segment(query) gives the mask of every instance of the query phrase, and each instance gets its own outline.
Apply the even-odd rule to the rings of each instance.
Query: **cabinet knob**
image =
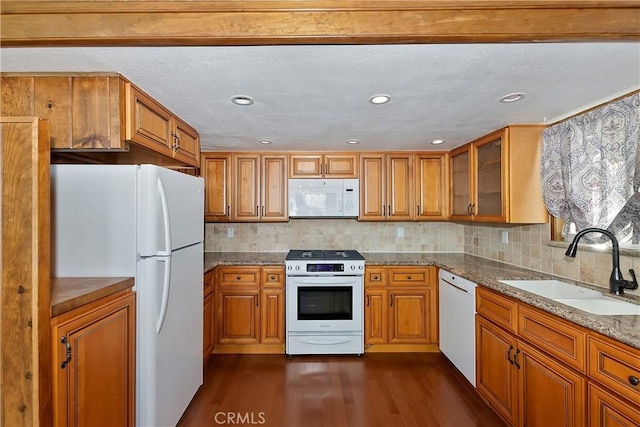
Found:
[[[407,280],[411,280],[411,275],[408,275],[407,278]]]
[[[628,378],[630,384],[631,384],[634,386],[638,386],[640,383],[640,379],[637,377],[630,375]]]
[[[242,277],[238,276],[237,275],[236,280],[241,280],[241,278]]]
[[[273,281],[275,281],[275,276],[270,276],[270,280]]]

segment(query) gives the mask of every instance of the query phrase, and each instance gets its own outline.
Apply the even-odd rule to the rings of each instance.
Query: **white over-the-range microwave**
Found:
[[[326,217],[330,218],[359,217],[359,179],[288,179],[288,205],[289,217],[310,218]]]

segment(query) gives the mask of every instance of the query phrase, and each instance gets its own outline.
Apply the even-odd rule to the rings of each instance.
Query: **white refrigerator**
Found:
[[[136,364],[136,425],[141,426],[175,426],[202,382],[203,290],[204,185],[202,179],[152,165],[51,165],[52,275],[61,277],[108,276],[134,276],[137,296]]]

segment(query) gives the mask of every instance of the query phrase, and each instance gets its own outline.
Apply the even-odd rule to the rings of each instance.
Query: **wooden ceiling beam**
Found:
[[[321,44],[442,43],[556,42],[640,41],[640,4],[637,0],[597,1],[517,1],[480,0],[402,1],[313,0],[267,1],[163,1],[155,2],[134,0],[110,2],[96,1],[3,1],[0,17],[0,46],[133,46]]]

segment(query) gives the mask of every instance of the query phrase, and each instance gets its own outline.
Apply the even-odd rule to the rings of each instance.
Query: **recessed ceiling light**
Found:
[[[235,96],[231,98],[231,102],[232,102],[237,105],[246,106],[250,105],[254,103],[254,101],[251,97],[239,95],[240,96]]]
[[[348,144],[358,144],[361,142],[357,139],[350,139],[346,141]]]
[[[525,98],[525,94],[523,93],[517,93],[519,92],[515,93],[508,94],[504,96],[499,99],[499,102],[504,103],[510,103],[519,101]]]
[[[265,145],[273,143],[272,142],[272,141],[264,139],[257,141],[261,144],[265,144]]]
[[[431,142],[431,144],[436,145],[443,144],[445,141],[441,139],[436,139]]]
[[[380,94],[379,95],[375,95],[370,98],[369,101],[372,104],[378,105],[388,103],[391,99],[390,95]]]

